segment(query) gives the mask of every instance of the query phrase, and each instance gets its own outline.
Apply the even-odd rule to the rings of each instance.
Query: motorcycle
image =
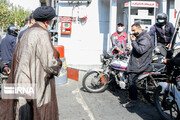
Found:
[[[102,64],[102,69],[98,69],[90,70],[87,72],[83,78],[82,82],[83,88],[89,92],[94,93],[102,92],[106,90],[108,86],[108,85],[112,80],[110,76],[114,76],[116,83],[121,89],[128,89],[128,76],[126,71],[128,64],[128,59],[129,59],[126,55],[120,54],[117,56],[113,56],[111,53],[113,52],[108,52],[104,51],[102,55],[100,57]],[[163,74],[164,69],[165,69],[164,65],[159,67],[159,68],[154,67],[155,65],[153,66],[155,71],[145,72],[139,75],[138,78],[137,83],[137,87],[141,90],[142,90],[147,94],[152,94],[154,89],[159,85],[157,83],[160,81],[165,81],[163,80],[167,79],[165,74]]]
[[[161,116],[163,120],[180,120],[180,67],[178,67],[174,66],[172,70],[170,75],[169,76],[169,80],[166,81],[168,82],[160,82],[158,83],[159,85],[155,91],[154,94],[154,102],[157,110]]]
[[[5,84],[7,82],[8,78],[9,75],[5,72],[3,71],[4,72],[0,73],[0,100],[1,98],[1,89],[2,87],[1,88],[2,84]],[[8,66],[8,64],[6,63],[4,63],[7,68]]]
[[[180,120],[180,66],[171,66],[173,67],[167,66],[167,69],[169,69],[167,73],[169,79],[165,82],[160,82],[158,83],[159,85],[156,89],[154,93],[154,102],[157,110],[161,116],[163,120]],[[180,12],[178,12],[178,13],[175,26],[175,31],[172,38],[170,43],[171,45],[168,50],[168,53],[167,58],[171,58],[177,55],[180,51],[180,43],[176,43],[176,37],[179,31],[180,23]]]

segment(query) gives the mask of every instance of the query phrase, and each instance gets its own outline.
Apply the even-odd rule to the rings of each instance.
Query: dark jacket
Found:
[[[0,63],[0,72],[3,72],[3,70],[5,66],[2,62],[1,60]]]
[[[16,44],[16,37],[15,37],[11,35],[9,35],[7,34],[5,38],[2,39],[1,46],[1,52],[2,62],[6,62],[7,63],[11,62],[12,58],[12,55],[14,51]]]
[[[167,60],[167,65],[176,65],[180,66],[180,54],[179,52],[176,56],[169,60]]]
[[[157,37],[157,41],[158,43],[162,43],[162,44],[166,45],[170,43],[172,37],[175,30],[175,29],[172,23],[168,22],[166,22],[165,29],[164,31],[162,27],[162,26],[157,23],[155,24],[151,27],[149,32],[147,33],[151,36],[154,36],[156,32]]]
[[[132,40],[132,45],[133,49],[132,49],[130,58],[127,69],[127,72],[138,73],[139,73],[143,72],[152,61],[152,52],[153,46],[151,38],[147,32],[145,31],[144,31],[137,36],[137,40],[133,41]]]

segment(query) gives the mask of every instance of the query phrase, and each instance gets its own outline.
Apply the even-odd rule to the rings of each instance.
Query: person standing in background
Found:
[[[7,36],[6,34],[5,38],[2,39],[1,46],[1,53],[2,61],[3,63],[7,63],[9,66],[10,68],[11,66],[11,64],[13,53],[15,49],[18,32],[18,28],[17,27],[13,25],[9,25],[7,29]]]
[[[32,14],[28,17],[26,17],[25,21],[25,25],[20,31],[17,38],[17,43],[19,41],[25,31],[35,23],[35,21],[33,17],[33,13],[30,13]]]
[[[111,38],[112,46],[115,50],[114,52],[113,50],[113,54],[120,53],[118,54],[122,54],[125,53],[125,49],[127,46],[127,41],[128,43],[127,38],[127,34],[124,32],[122,31],[126,28],[125,27],[122,23],[118,23],[117,26],[117,31],[116,32],[112,34]]]

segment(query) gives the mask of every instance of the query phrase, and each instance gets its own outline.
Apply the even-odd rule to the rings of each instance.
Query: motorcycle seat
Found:
[[[155,72],[165,72],[165,67],[166,65],[165,64],[155,63],[150,63],[152,64],[148,65],[147,69],[141,74],[153,74]]]

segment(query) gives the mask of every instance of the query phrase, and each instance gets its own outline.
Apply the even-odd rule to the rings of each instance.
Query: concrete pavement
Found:
[[[56,85],[56,91],[58,102],[59,112],[59,116],[60,120],[160,120],[160,117],[155,108],[155,107],[150,104],[139,99],[138,101],[138,105],[134,108],[127,109],[122,107],[122,103],[125,103],[128,97],[128,92],[126,91],[121,90],[117,89],[113,91],[109,89],[102,93],[89,93],[85,91],[82,87],[81,78],[82,80],[83,74],[82,72],[79,77],[80,81],[75,81],[70,79],[69,78],[67,83],[66,84],[62,84]]]

